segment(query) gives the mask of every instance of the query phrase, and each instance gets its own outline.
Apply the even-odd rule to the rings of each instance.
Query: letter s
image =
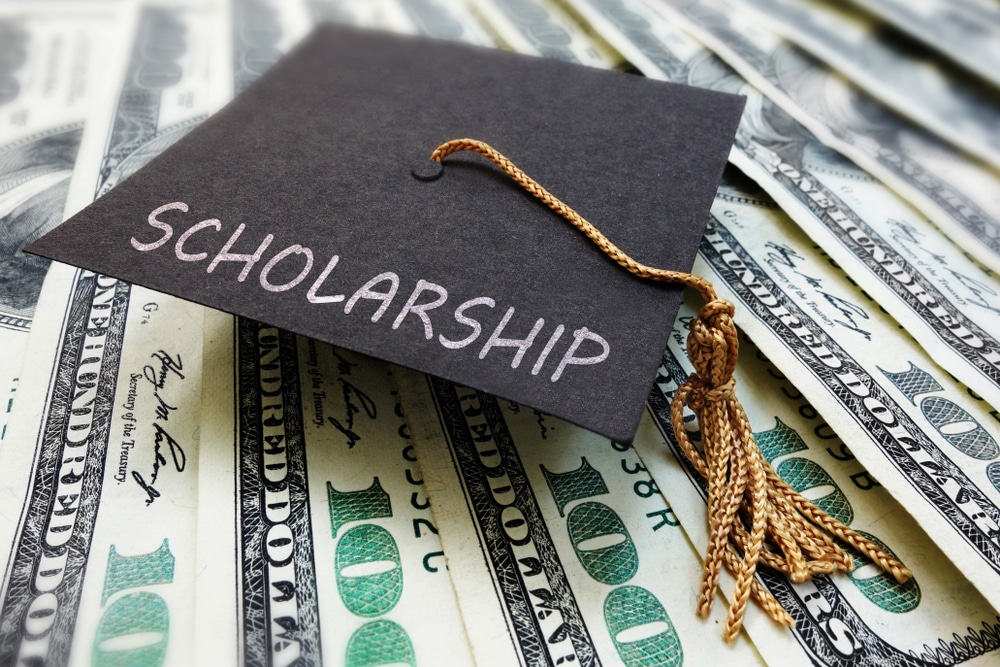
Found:
[[[154,250],[166,243],[173,236],[173,230],[170,224],[158,220],[156,216],[168,210],[179,210],[186,213],[189,209],[188,205],[183,202],[173,202],[159,207],[152,211],[148,217],[148,222],[150,226],[163,230],[164,234],[161,238],[151,243],[142,243],[138,241],[132,236],[131,243],[134,248],[140,251],[149,251]]]

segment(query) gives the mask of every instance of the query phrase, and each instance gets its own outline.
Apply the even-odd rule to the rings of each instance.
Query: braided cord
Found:
[[[617,263],[635,275],[655,281],[686,285],[697,289],[707,302],[716,301],[716,294],[711,284],[703,278],[685,273],[654,268],[637,262],[613,243],[595,227],[562,201],[553,195],[504,156],[486,143],[471,139],[458,139],[444,143],[433,152],[430,159],[439,163],[450,154],[461,151],[473,151],[489,159],[526,190],[581,231]]]
[[[747,602],[752,595],[775,622],[791,627],[795,621],[773,596],[754,576],[759,563],[785,573],[792,582],[801,583],[814,574],[851,571],[854,561],[829,535],[846,543],[902,583],[913,575],[905,566],[885,550],[821,510],[785,483],[771,467],[757,446],[748,419],[735,394],[734,372],[739,351],[733,304],[718,297],[711,283],[703,277],[646,266],[632,259],[582,216],[556,197],[485,142],[467,138],[448,141],[435,150],[430,159],[439,163],[454,152],[473,151],[489,159],[522,187],[585,234],[614,261],[637,276],[651,280],[684,285],[696,289],[706,301],[691,324],[686,348],[695,371],[678,389],[671,404],[671,422],[680,448],[695,470],[707,480],[709,537],[697,609],[700,616],[708,616],[722,565],[731,571],[736,580],[723,637],[733,642],[741,629]],[[694,411],[702,434],[704,454],[693,445],[684,426],[684,408]]]

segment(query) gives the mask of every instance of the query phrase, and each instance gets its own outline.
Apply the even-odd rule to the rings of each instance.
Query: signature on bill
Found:
[[[151,504],[161,495],[159,490],[155,487],[162,467],[171,462],[176,472],[183,472],[186,466],[186,455],[181,445],[166,429],[160,422],[168,422],[170,415],[178,408],[165,399],[163,393],[167,391],[168,384],[184,380],[183,363],[180,355],[173,356],[161,349],[151,355],[154,362],[146,365],[143,370],[143,376],[153,388],[153,398],[155,402],[155,420],[152,425],[154,432],[153,465],[147,479],[143,474],[136,470],[131,471],[132,478],[146,494],[145,502],[147,506]],[[168,460],[164,447],[169,455]]]
[[[353,430],[356,415],[363,411],[371,419],[376,419],[376,404],[366,394],[344,378],[339,378],[337,382],[341,383],[346,416],[343,423],[331,416],[327,418],[334,427],[347,437],[347,445],[351,449],[362,437]],[[352,398],[358,400],[356,404]]]

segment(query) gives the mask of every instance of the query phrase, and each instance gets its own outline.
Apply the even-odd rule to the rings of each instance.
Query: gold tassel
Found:
[[[635,275],[651,280],[685,285],[699,290],[706,303],[692,322],[686,349],[695,371],[676,392],[671,407],[672,426],[683,452],[698,473],[707,480],[709,537],[697,610],[702,617],[708,616],[723,564],[736,578],[723,637],[732,642],[740,632],[748,600],[752,595],[775,622],[791,627],[794,619],[755,577],[759,563],[785,573],[793,583],[801,583],[816,574],[851,571],[853,560],[829,535],[849,545],[902,583],[913,574],[889,553],[829,515],[792,489],[776,474],[757,447],[748,419],[735,394],[734,371],[739,351],[733,304],[718,297],[708,280],[691,274],[654,268],[636,262],[582,217],[486,143],[471,139],[457,139],[442,144],[430,156],[439,165],[446,156],[459,151],[473,151],[489,159],[521,186],[575,226],[620,265]],[[702,435],[704,455],[693,446],[684,427],[684,407],[695,412]]]

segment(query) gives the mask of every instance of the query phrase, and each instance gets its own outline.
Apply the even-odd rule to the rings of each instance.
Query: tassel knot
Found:
[[[692,374],[684,384],[690,388],[687,396],[686,405],[696,412],[700,411],[708,404],[735,399],[735,379],[730,378],[722,386],[711,387],[696,374]]]

